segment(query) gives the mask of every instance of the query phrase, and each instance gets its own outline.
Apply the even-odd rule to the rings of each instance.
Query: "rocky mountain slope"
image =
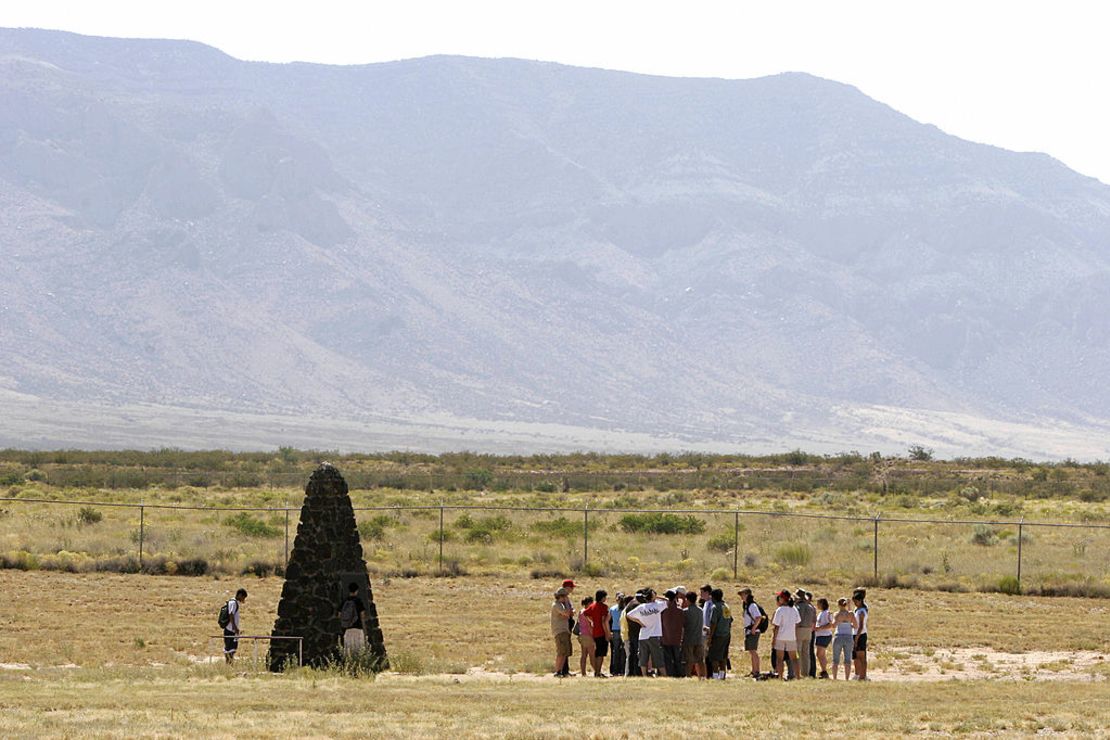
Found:
[[[0,29],[0,410],[24,409],[0,424],[0,442],[11,444],[359,445],[358,436],[329,436],[326,423],[305,438],[285,439],[282,420],[332,417],[367,427],[449,420],[442,446],[487,446],[466,435],[506,433],[517,448],[559,446],[560,433],[531,437],[529,425],[547,425],[589,445],[897,450],[919,440],[949,454],[1100,455],[1110,444],[1098,436],[1110,412],[1110,188],[1040,154],[1020,154],[963,141],[903,116],[851,87],[797,73],[743,81],[661,78],[519,61],[441,57],[354,67],[245,63],[195,43],[90,38],[55,32]],[[264,438],[229,423],[184,439],[167,420],[154,435],[104,440],[97,425],[126,405],[153,419],[219,411],[273,422]],[[430,446],[415,427],[390,445]],[[85,409],[82,424],[63,424],[58,408]]]

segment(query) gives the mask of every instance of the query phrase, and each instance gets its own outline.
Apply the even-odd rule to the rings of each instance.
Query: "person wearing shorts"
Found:
[[[827,664],[827,649],[831,645],[833,633],[832,618],[829,612],[829,603],[827,599],[821,598],[816,601],[819,608],[816,620],[814,634],[815,647],[817,661],[820,667],[818,678],[823,679],[828,679]]]
[[[668,608],[667,600],[656,598],[654,591],[649,588],[644,590],[638,598],[643,601],[627,613],[629,620],[634,621],[641,625],[639,636],[639,664],[642,670],[650,665],[662,676],[667,675],[662,647],[662,612]]]
[[[832,646],[833,650],[833,680],[837,678],[839,666],[843,661],[845,681],[850,679],[853,662],[852,656],[856,621],[854,614],[847,608],[848,600],[841,597],[838,601],[839,611],[831,618],[834,631]]]
[[[796,636],[796,629],[801,618],[794,604],[792,596],[785,590],[776,595],[778,607],[772,619],[773,631],[772,650],[779,655],[777,662],[776,673],[779,679],[783,678],[783,671],[786,663],[789,662],[791,669],[788,675],[798,676],[797,655],[798,646]]]
[[[759,678],[759,639],[760,633],[759,626],[763,619],[763,614],[755,600],[751,587],[745,587],[736,592],[741,598],[740,607],[744,617],[744,648],[752,662],[752,671],[749,675],[753,678]]]
[[[554,676],[563,677],[565,668],[573,652],[569,621],[573,616],[573,608],[569,599],[569,591],[565,588],[560,588],[555,591],[555,600],[551,608],[551,627],[556,650],[554,666]]]
[[[864,589],[857,589],[853,594],[852,601],[855,608],[855,617],[857,623],[853,654],[856,680],[867,681],[867,636],[869,624],[869,610],[865,602],[866,593]]]
[[[582,618],[589,620],[592,626],[593,654],[590,663],[595,677],[605,677],[601,669],[605,658],[608,653],[609,642],[612,636],[610,624],[611,619],[605,590],[597,590],[594,601],[582,614]]]

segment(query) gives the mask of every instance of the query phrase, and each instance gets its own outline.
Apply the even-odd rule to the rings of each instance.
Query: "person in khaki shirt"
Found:
[[[563,671],[572,653],[572,645],[569,621],[574,615],[574,610],[569,598],[569,591],[565,588],[559,588],[554,594],[555,600],[552,605],[550,615],[552,632],[556,650],[554,665],[554,673],[556,677],[562,677]]]

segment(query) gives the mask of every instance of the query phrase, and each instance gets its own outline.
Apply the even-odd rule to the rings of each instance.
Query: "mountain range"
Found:
[[[378,448],[528,450],[594,449],[903,450],[918,442],[945,454],[1096,458],[1110,451],[1110,187],[1041,154],[1017,153],[957,138],[907,117],[850,86],[799,73],[746,80],[664,78],[519,60],[440,57],[358,66],[243,62],[196,42],[91,38],[53,31],[0,29],[0,445]]]

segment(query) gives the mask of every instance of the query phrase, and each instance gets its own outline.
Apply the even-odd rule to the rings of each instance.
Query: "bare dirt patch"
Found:
[[[1110,664],[1105,654],[1097,651],[1032,651],[1013,653],[984,648],[923,649],[906,647],[892,649],[881,656],[890,661],[889,666],[869,670],[869,676],[877,681],[938,681],[955,679],[1054,680],[1100,680],[1099,668]]]

